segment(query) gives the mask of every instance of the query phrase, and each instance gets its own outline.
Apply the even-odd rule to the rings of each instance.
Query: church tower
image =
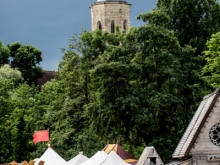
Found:
[[[103,31],[107,31],[111,33],[114,33],[116,29],[117,26],[119,26],[120,30],[124,30],[127,32],[129,31],[130,27],[130,8],[131,4],[129,4],[125,1],[127,0],[98,0],[93,4],[91,5],[92,25],[92,31],[99,29]]]

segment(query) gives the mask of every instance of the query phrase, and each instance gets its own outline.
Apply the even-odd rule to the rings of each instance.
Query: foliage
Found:
[[[197,103],[202,97],[202,88],[204,83],[199,74],[200,68],[200,59],[196,56],[194,56],[195,49],[190,46],[181,47],[178,40],[175,36],[175,32],[168,30],[165,25],[160,25],[160,20],[163,22],[168,18],[164,12],[155,10],[155,11],[145,14],[140,15],[139,18],[145,21],[149,19],[148,24],[139,28],[136,35],[138,40],[141,44],[140,51],[135,58],[136,62],[143,67],[143,72],[140,78],[140,82],[143,88],[144,88],[141,100],[144,100],[141,106],[142,108],[139,118],[135,121],[139,122],[144,121],[142,126],[138,127],[146,139],[146,144],[154,145],[160,154],[164,156],[164,159],[169,159],[171,153],[175,148],[183,132],[188,124],[190,119],[196,108]],[[146,122],[147,121],[143,118],[144,114],[148,114],[147,120],[152,119]],[[147,131],[141,131],[148,127],[152,128]],[[152,17],[153,14],[157,15]],[[164,150],[165,147],[168,150]]]
[[[81,34],[71,36],[67,49],[62,48],[63,56],[56,74],[56,78],[45,84],[41,91],[32,86],[43,73],[39,65],[42,59],[40,50],[32,46],[15,43],[9,44],[7,49],[0,41],[0,59],[1,65],[10,63],[11,69],[7,64],[0,68],[0,162],[4,163],[15,159],[19,161],[41,156],[46,148],[46,143],[33,144],[32,139],[33,131],[38,130],[49,129],[51,146],[66,160],[71,159],[80,151],[84,151],[84,155],[91,156],[97,151],[103,148],[106,143],[119,143],[137,158],[145,146],[154,146],[165,162],[168,162],[176,146],[195,110],[198,103],[202,97],[206,83],[200,75],[201,67],[201,53],[205,48],[205,41],[210,38],[211,34],[219,30],[219,4],[214,0],[198,1],[159,0],[157,6],[153,11],[138,16],[138,18],[147,23],[140,27],[131,29],[129,33],[121,32],[117,29],[116,33],[111,34],[97,30],[93,32],[83,30]],[[203,77],[214,87],[218,87],[219,81],[219,56],[219,32],[206,43],[208,48],[205,52],[207,64],[203,69]],[[14,78],[18,80],[22,77],[17,70],[20,71],[24,79],[28,84],[15,84]],[[6,60],[10,52],[11,62]]]
[[[208,49],[204,51],[205,56],[206,64],[203,68],[202,73],[203,73],[203,77],[211,84],[213,88],[219,88],[220,82],[220,71],[219,67],[220,61],[220,33],[215,33],[217,34],[213,34],[210,40],[206,42],[207,48]]]
[[[13,159],[13,155],[12,132],[11,133],[12,126],[11,113],[13,112],[14,108],[13,100],[12,100],[11,96],[13,93],[13,91],[18,82],[22,80],[21,74],[18,70],[10,68],[10,67],[7,63],[0,68],[0,133],[1,131],[0,138],[1,149],[0,152],[0,162],[5,162]]]
[[[10,132],[12,136],[11,139],[11,144],[12,144],[11,148],[13,152],[12,155],[13,155],[13,159],[17,161],[30,160],[31,156],[31,153],[34,152],[34,149],[32,141],[32,137],[34,130],[33,126],[32,125],[32,116],[33,110],[32,108],[35,103],[34,95],[39,91],[34,87],[30,87],[29,85],[25,84],[21,84],[15,89],[14,89],[11,95],[12,101],[14,106],[14,110],[11,112],[9,120],[14,122],[11,123],[11,128]]]
[[[67,50],[63,49],[64,53],[63,59],[60,63],[56,78],[44,86],[38,97],[41,100],[39,106],[42,118],[37,117],[38,119],[36,126],[40,129],[44,129],[48,127],[50,130],[50,141],[51,145],[61,156],[67,160],[77,155],[79,151],[84,151],[84,155],[91,156],[98,150],[103,146],[102,142],[88,127],[88,116],[84,115],[84,111],[83,106],[89,101],[88,88],[88,72],[84,69],[89,67],[85,65],[89,63],[86,59],[84,64],[82,62],[82,58],[75,52],[70,48]],[[41,155],[42,146],[39,144],[37,144],[37,154]]]
[[[217,0],[183,0],[185,1],[179,0],[158,0],[157,5],[157,9],[162,10],[169,16],[170,20],[167,22],[165,22],[166,27],[174,31],[175,36],[177,37],[181,46],[190,45],[194,48],[196,48],[195,55],[197,56],[201,55],[206,46],[205,44],[208,39],[210,39],[211,35],[219,31],[220,17],[220,6]]]
[[[42,77],[43,73],[43,71],[41,67],[39,65],[42,60],[41,54],[43,53],[37,48],[33,46],[29,45],[24,45],[18,42],[16,42],[8,45],[8,47],[10,50],[10,56],[11,60],[10,65],[12,68],[17,68],[22,74],[22,76],[26,82],[30,85],[34,84],[37,85],[37,82],[38,78]]]
[[[1,67],[0,68],[0,77],[2,77],[4,79],[10,79],[16,81],[14,82],[18,82],[22,80],[23,79],[21,73],[18,69],[14,68],[16,69],[11,68],[8,64],[6,64]]]
[[[8,46],[3,45],[3,44],[0,40],[0,65],[8,64],[9,62],[10,51],[9,50],[7,47]]]
[[[10,80],[6,79],[3,79],[1,76],[0,79],[0,142],[1,146],[0,151],[0,162],[6,162],[11,156],[11,136],[9,131],[10,129],[10,122],[8,122],[8,119],[13,109],[13,106],[10,97],[10,92],[13,88],[13,84]]]
[[[97,63],[91,71],[92,75],[91,92],[92,98],[89,104],[86,105],[87,109],[87,115],[91,114],[90,120],[92,127],[105,142],[110,143],[121,143],[129,141],[130,125],[131,118],[133,113],[135,113],[135,109],[137,108],[138,100],[135,96],[136,91],[131,82],[136,80],[134,79],[136,78],[135,74],[138,74],[139,70],[136,66],[131,64],[131,59],[134,52],[134,47],[125,43],[126,37],[125,33],[120,34],[119,32],[115,34],[103,34],[98,31],[95,31],[92,40],[96,38],[102,39],[104,37],[105,45],[106,49],[103,54],[96,59],[96,63]]]

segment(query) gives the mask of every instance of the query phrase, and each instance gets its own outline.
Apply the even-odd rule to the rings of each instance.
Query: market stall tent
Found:
[[[89,159],[83,163],[79,164],[82,165],[101,165],[107,157],[107,154],[103,151],[99,151]]]
[[[137,159],[133,156],[131,155],[127,152],[118,144],[109,144],[105,146],[103,150],[104,151],[106,151],[104,152],[108,154],[112,151],[115,151],[124,161],[130,164],[135,165],[137,163]]]
[[[117,155],[115,151],[111,151],[108,156],[102,164],[103,165],[129,165],[131,164],[126,163],[121,157]]]
[[[71,165],[78,165],[88,160],[89,158],[85,156],[81,153],[79,153],[79,154],[67,162]]]
[[[48,148],[44,153],[34,164],[34,165],[38,165],[40,161],[43,161],[44,163],[44,165],[69,165],[66,161],[51,148]]]

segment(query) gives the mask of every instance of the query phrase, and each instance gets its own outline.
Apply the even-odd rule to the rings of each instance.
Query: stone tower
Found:
[[[92,25],[92,31],[99,29],[103,31],[107,31],[111,33],[114,33],[116,29],[116,26],[119,26],[120,30],[123,30],[128,31],[130,28],[130,8],[131,4],[129,4],[125,1],[127,0],[98,0],[93,4],[91,5]]]

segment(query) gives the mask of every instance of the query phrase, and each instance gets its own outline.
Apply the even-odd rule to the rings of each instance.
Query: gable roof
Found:
[[[108,154],[112,151],[115,151],[124,161],[130,164],[135,164],[137,163],[137,159],[133,156],[131,155],[127,152],[118,144],[108,144],[104,147],[103,151],[106,151],[104,152]]]
[[[44,162],[44,165],[69,165],[66,161],[51,148],[48,148],[44,153],[34,164],[34,165],[38,165],[39,162],[42,161]]]
[[[193,117],[184,134],[178,145],[173,154],[173,158],[180,158],[184,157],[189,156],[190,149],[191,149],[197,138],[199,133],[201,130],[210,113],[220,94],[220,89],[217,89],[216,91],[204,97],[197,110]]]
[[[149,147],[145,147],[145,148],[140,157],[136,165],[144,165],[148,158],[152,157],[159,158],[159,159],[161,163],[160,163],[161,165],[164,164],[159,155],[153,146]]]

